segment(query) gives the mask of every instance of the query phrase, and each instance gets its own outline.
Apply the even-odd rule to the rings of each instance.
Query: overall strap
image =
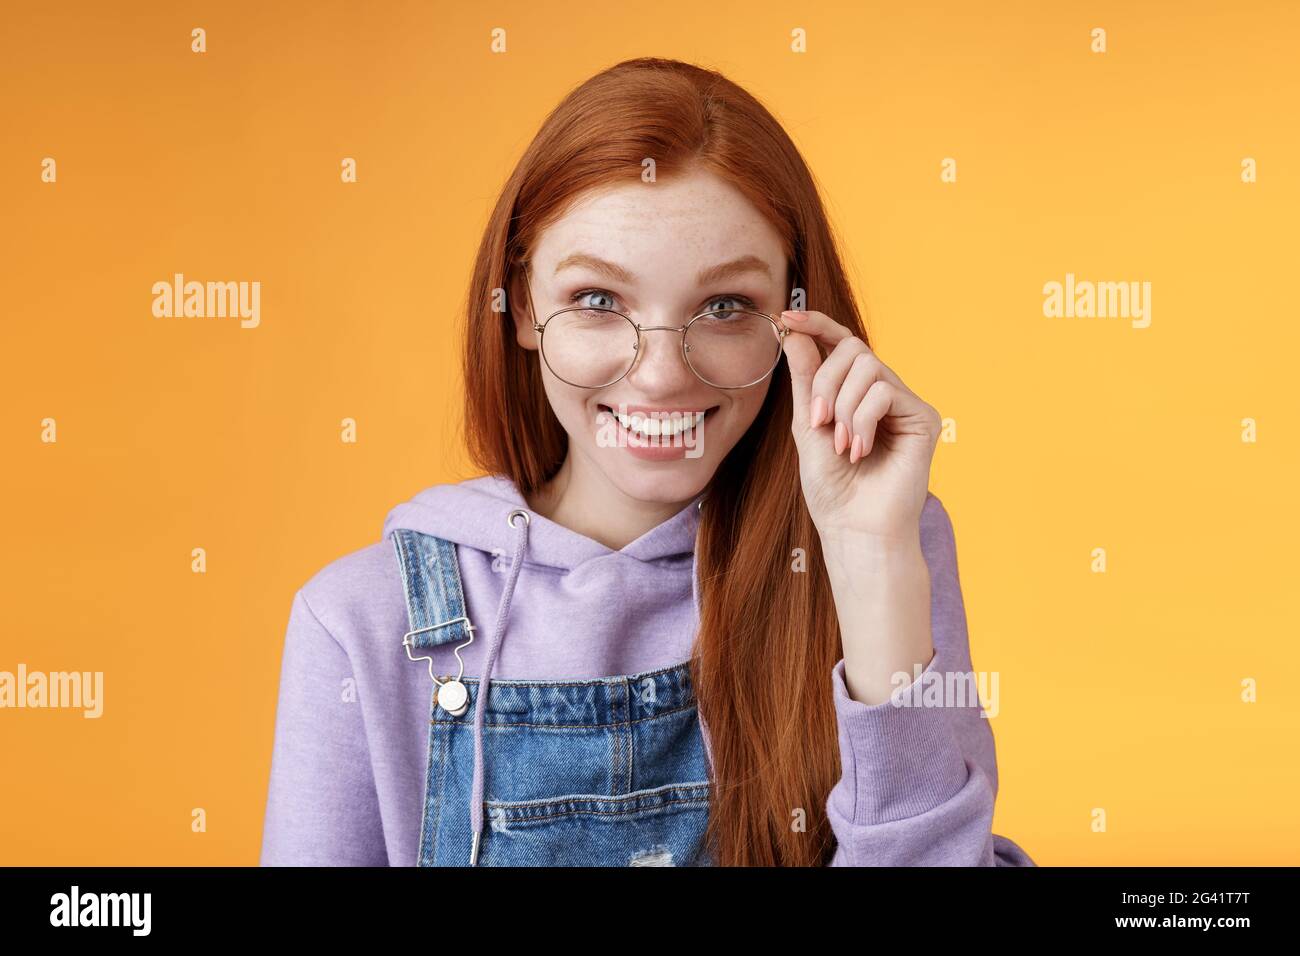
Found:
[[[392,534],[405,592],[410,628],[409,637],[412,648],[427,648],[450,643],[465,644],[472,640],[470,625],[466,612],[455,544],[432,535],[409,529],[397,528]]]

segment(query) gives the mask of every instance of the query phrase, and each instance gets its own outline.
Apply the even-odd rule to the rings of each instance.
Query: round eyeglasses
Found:
[[[534,322],[533,329],[539,333],[540,352],[550,371],[563,382],[580,388],[599,388],[614,384],[630,373],[639,355],[645,331],[663,330],[680,334],[682,357],[688,368],[707,385],[723,389],[745,388],[763,381],[774,371],[782,355],[783,340],[790,330],[768,313],[742,309],[711,310],[697,314],[682,326],[644,326],[619,310],[580,306],[560,309],[541,322]]]

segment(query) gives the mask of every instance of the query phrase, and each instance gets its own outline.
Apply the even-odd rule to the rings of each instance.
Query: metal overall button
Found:
[[[428,660],[429,675],[437,687],[436,700],[439,706],[450,715],[456,717],[462,716],[468,710],[468,690],[461,681],[465,667],[459,652],[473,642],[475,628],[470,622],[467,616],[462,616],[410,631],[405,634],[402,642],[411,661]],[[454,649],[454,653],[461,667],[456,678],[442,682],[433,672],[434,659],[430,656],[415,657],[411,652],[413,635],[418,633],[452,625],[461,622],[469,635],[468,640]]]
[[[468,690],[460,680],[449,680],[437,689],[436,700],[439,706],[452,716],[460,717],[468,710]]]

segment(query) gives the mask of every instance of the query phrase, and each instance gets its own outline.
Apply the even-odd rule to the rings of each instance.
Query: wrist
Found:
[[[823,553],[828,564],[834,562],[848,566],[888,566],[924,560],[918,521],[915,527],[895,535],[882,535],[851,530],[839,530],[819,534]]]

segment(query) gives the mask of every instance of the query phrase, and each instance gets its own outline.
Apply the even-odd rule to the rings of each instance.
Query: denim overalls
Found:
[[[468,695],[468,708],[458,717],[437,703],[454,675],[441,675],[430,685],[432,693],[424,803],[417,860],[420,866],[545,866],[710,865],[712,861],[702,849],[710,797],[709,767],[687,663],[648,672],[573,681],[491,679],[491,669],[526,546],[528,514],[515,510],[508,519],[519,535],[493,639],[482,659],[489,677],[487,699],[480,718],[480,678],[459,677]],[[404,585],[411,630],[404,638],[408,658],[426,661],[433,677],[433,659],[412,652],[454,642],[458,650],[477,638],[478,625],[468,627],[455,544],[409,528],[392,532]],[[480,819],[477,842],[473,818]],[[475,800],[476,783],[483,799]]]

